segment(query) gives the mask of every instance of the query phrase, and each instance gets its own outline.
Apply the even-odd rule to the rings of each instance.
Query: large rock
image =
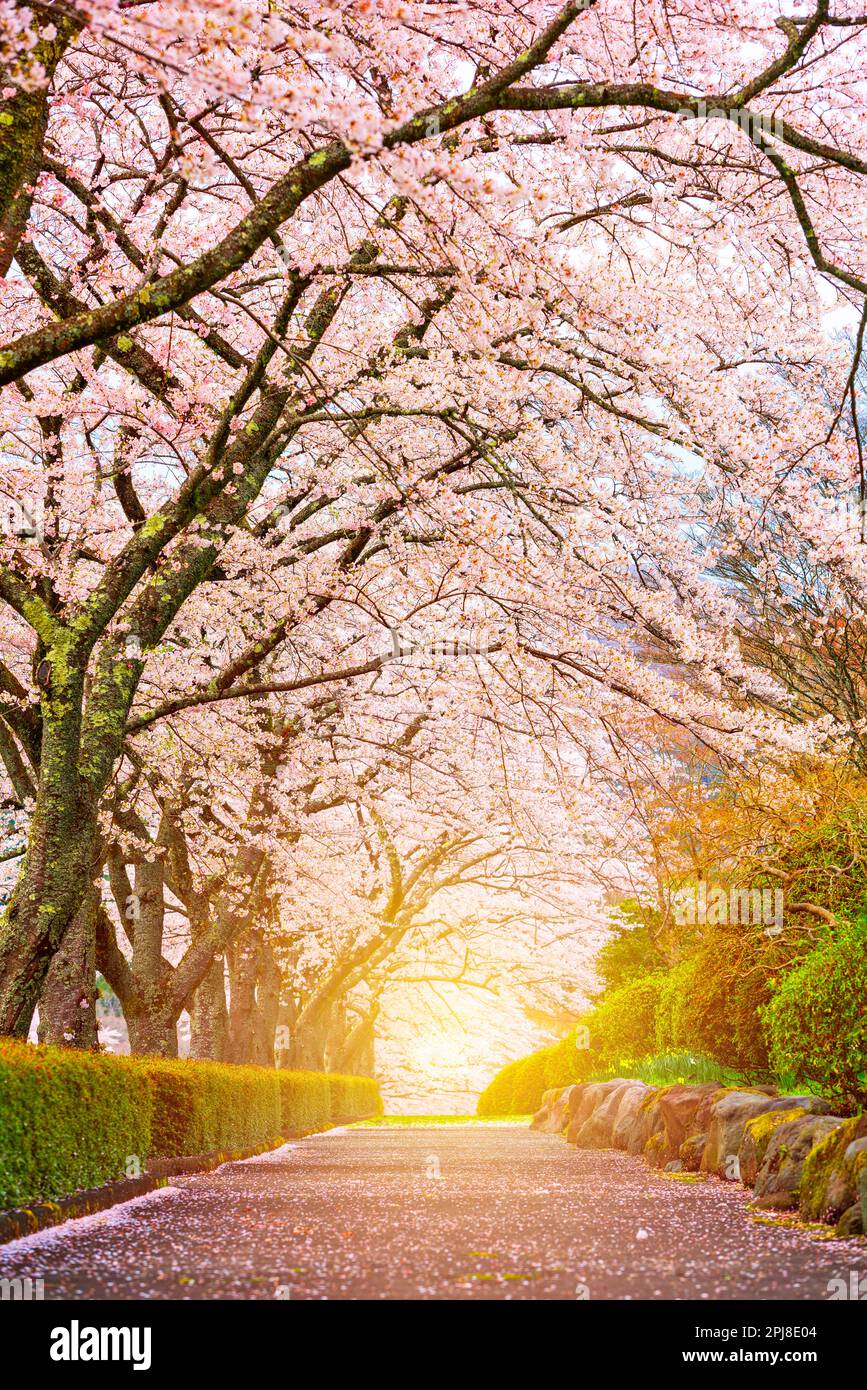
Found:
[[[637,1115],[629,1133],[626,1147],[629,1154],[644,1154],[647,1150],[648,1145],[652,1145],[657,1135],[664,1135],[665,1123],[659,1103],[659,1091],[653,1088],[640,1104]]]
[[[804,1164],[800,1190],[799,1212],[807,1220],[837,1223],[850,1208],[860,1202],[862,1183],[867,1183],[867,1115],[859,1115],[843,1121],[836,1130],[825,1137],[810,1151]]]
[[[860,1200],[845,1211],[836,1225],[835,1234],[842,1237],[852,1237],[865,1234],[864,1209]]]
[[[612,1147],[623,1150],[628,1149],[631,1135],[640,1119],[642,1108],[647,1098],[655,1093],[655,1088],[642,1082],[634,1082],[622,1096],[618,1105],[616,1118],[613,1126],[611,1142]]]
[[[767,1150],[778,1128],[803,1117],[807,1112],[800,1107],[796,1110],[775,1108],[747,1121],[738,1154],[741,1181],[749,1186],[753,1186],[757,1175],[764,1161]]]
[[[723,1089],[721,1082],[712,1081],[707,1083],[695,1084],[678,1083],[660,1090],[658,1094],[658,1106],[664,1122],[664,1140],[657,1140],[654,1146],[657,1150],[655,1161],[664,1163],[683,1158],[680,1151],[687,1137],[707,1131],[712,1104],[720,1095]]]
[[[803,1114],[828,1114],[832,1108],[827,1101],[818,1097],[788,1097],[770,1096],[760,1090],[737,1090],[727,1092],[711,1103],[708,1137],[701,1163],[701,1170],[714,1173],[731,1180],[737,1179],[740,1173],[738,1156],[747,1123],[756,1117],[771,1111],[798,1110]]]
[[[578,1087],[569,1086],[562,1088],[556,1088],[545,1093],[541,1107],[532,1120],[530,1127],[541,1132],[557,1134],[563,1132],[569,1123],[571,1094]]]
[[[720,1082],[708,1082],[697,1084],[676,1083],[659,1090],[645,1120],[642,1145],[631,1150],[641,1152],[651,1165],[663,1168],[674,1161],[691,1171],[697,1171],[704,1147],[711,1109],[715,1100],[726,1093]],[[694,1142],[700,1138],[700,1145],[696,1155]]]
[[[574,1144],[584,1124],[601,1104],[612,1092],[629,1084],[629,1078],[617,1078],[610,1081],[598,1083],[586,1083],[579,1088],[581,1094],[575,1098],[571,1107],[571,1116],[566,1134],[567,1142]]]
[[[763,1160],[754,1178],[756,1206],[761,1209],[789,1210],[798,1208],[801,1180],[806,1159],[817,1143],[838,1129],[844,1122],[838,1117],[818,1115],[800,1115],[777,1125],[773,1130],[767,1144]],[[753,1126],[762,1126],[763,1116],[748,1123],[747,1132]],[[774,1116],[788,1113],[775,1111]]]
[[[681,1145],[678,1156],[685,1171],[690,1172],[699,1172],[707,1141],[707,1132],[700,1132],[688,1136]]]
[[[627,1104],[637,1087],[641,1097],[648,1089],[640,1083],[625,1081],[621,1084],[609,1091],[593,1109],[576,1134],[575,1139],[576,1146],[582,1148],[601,1148],[612,1147],[614,1130],[622,1105]]]

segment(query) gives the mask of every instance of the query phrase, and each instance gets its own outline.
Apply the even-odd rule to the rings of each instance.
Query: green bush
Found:
[[[382,1105],[377,1084],[372,1078],[360,1076],[329,1073],[326,1078],[328,1083],[330,1100],[330,1119],[332,1123],[359,1118],[364,1118],[382,1113]]]
[[[510,1102],[510,1113],[519,1114],[531,1114],[540,1108],[543,1093],[548,1089],[546,1081],[546,1063],[551,1049],[542,1049],[519,1062],[515,1076],[513,1090]]]
[[[779,965],[776,948],[758,930],[720,927],[700,947],[665,974],[656,1013],[656,1047],[661,1051],[682,1049],[702,1053],[715,1059],[720,1067],[735,1071],[751,1079],[769,1079],[771,1071],[766,1035],[760,1012],[771,996],[770,981]]]
[[[599,951],[595,964],[601,987],[602,994],[664,969],[666,962],[651,934],[650,925],[658,925],[659,915],[657,911],[629,898],[621,902],[612,913],[609,921],[610,935]]]
[[[863,1108],[867,1100],[867,919],[840,924],[834,933],[783,977],[762,1016],[770,1041],[771,1064],[779,1075],[820,1088],[826,1094],[852,1109]]]
[[[588,1065],[625,1065],[653,1052],[656,1034],[656,1010],[665,979],[663,974],[652,974],[640,978],[607,993],[596,1005],[586,1019],[589,1037]]]
[[[585,1031],[578,1035],[578,1029],[584,1029],[589,1037],[589,1029],[582,1019],[567,1036],[546,1051],[545,1075],[546,1089],[560,1089],[566,1086],[587,1080],[593,1063],[588,1047],[584,1045]]]
[[[162,1158],[198,1155],[218,1151],[250,1148],[277,1140],[281,1135],[281,1100],[277,1072],[270,1069],[209,1062],[194,1062],[147,1057],[128,1058],[128,1064],[142,1072],[149,1080],[152,1090],[152,1139],[151,1156]]]
[[[280,1068],[276,1073],[280,1090],[281,1110],[280,1133],[288,1137],[314,1132],[329,1127],[332,1117],[330,1084],[328,1076]]]
[[[513,1113],[512,1104],[515,1083],[521,1064],[522,1059],[510,1063],[500,1070],[482,1093],[477,1104],[477,1114],[481,1116],[489,1115],[504,1115]]]
[[[125,1176],[130,1157],[143,1161],[151,1146],[151,1093],[147,1076],[114,1057],[38,1046],[2,1039],[0,1043],[0,1209],[54,1199]]]
[[[141,1171],[149,1158],[172,1158],[263,1147],[283,1137],[313,1132],[335,1122],[382,1113],[378,1085],[372,1078],[283,1071],[255,1067],[144,1057],[117,1057],[0,1040],[0,1209],[63,1196]]]

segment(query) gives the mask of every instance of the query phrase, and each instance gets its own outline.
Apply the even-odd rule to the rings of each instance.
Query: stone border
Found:
[[[204,1154],[151,1159],[147,1164],[145,1173],[138,1177],[120,1179],[63,1197],[54,1202],[36,1202],[25,1208],[0,1211],[0,1245],[124,1203],[168,1185],[168,1180],[172,1177],[212,1171],[226,1163],[242,1161],[278,1149],[287,1143],[324,1131],[320,1130],[294,1131],[266,1144],[240,1150],[219,1150]],[[373,1116],[339,1117],[323,1129],[334,1128]]]
[[[64,1197],[55,1202],[33,1203],[30,1207],[0,1212],[0,1245],[61,1224],[69,1220],[96,1213],[150,1192],[167,1184],[166,1177],[144,1175],[138,1178],[122,1179]]]
[[[836,1116],[828,1099],[813,1095],[782,1095],[771,1086],[731,1087],[716,1081],[651,1086],[634,1078],[622,1077],[605,1082],[581,1083],[546,1092],[530,1127],[544,1132],[564,1135],[568,1142],[581,1149],[617,1149],[641,1156],[654,1168],[683,1181],[699,1181],[711,1175],[754,1189],[750,1211],[833,1228],[828,1233],[842,1239],[867,1234],[867,1114]]]

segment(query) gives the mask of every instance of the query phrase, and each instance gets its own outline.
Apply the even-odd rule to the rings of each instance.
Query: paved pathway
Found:
[[[640,1159],[616,1152],[576,1152],[561,1140],[515,1126],[457,1126],[430,1128],[367,1128],[333,1131],[200,1177],[173,1180],[177,1186],[99,1215],[0,1248],[0,1277],[27,1275],[45,1280],[45,1298],[158,1299],[576,1299],[827,1299],[829,1279],[867,1278],[867,1243],[818,1240],[805,1232],[757,1225],[746,1213],[748,1194],[735,1184],[678,1182],[650,1171]]]

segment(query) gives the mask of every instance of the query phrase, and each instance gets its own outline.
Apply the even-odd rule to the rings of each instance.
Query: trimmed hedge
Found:
[[[265,1068],[206,1062],[193,1062],[147,1057],[133,1057],[124,1061],[147,1076],[152,1089],[151,1156],[162,1158],[193,1156],[217,1151],[249,1148],[278,1139],[282,1134],[281,1096],[277,1072]]]
[[[151,1146],[152,1098],[148,1076],[110,1056],[38,1046],[2,1039],[0,1043],[0,1208],[22,1206],[36,1200],[54,1201],[70,1193],[125,1176],[129,1157],[147,1155]]]
[[[251,1149],[325,1128],[334,1121],[365,1117],[383,1111],[377,1083],[372,1078],[299,1072],[215,1063],[95,1054],[0,1039],[0,1209],[53,1200],[139,1172],[149,1158],[178,1158],[216,1152]]]
[[[328,1127],[332,1120],[331,1093],[329,1076],[286,1069],[275,1071],[280,1090],[281,1134],[289,1136],[315,1132]]]
[[[372,1078],[334,1073],[328,1073],[326,1077],[330,1094],[330,1116],[332,1121],[349,1120],[361,1115],[382,1115],[382,1104],[377,1084]]]

